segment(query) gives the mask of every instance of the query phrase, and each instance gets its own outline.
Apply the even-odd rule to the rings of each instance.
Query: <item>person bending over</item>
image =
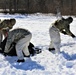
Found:
[[[72,23],[73,19],[72,17],[69,17],[65,19],[63,18],[60,20],[54,21],[56,22],[51,25],[53,26],[49,28],[49,33],[51,41],[49,47],[49,51],[54,50],[55,50],[55,53],[60,52],[60,46],[61,40],[59,31],[60,32],[64,34],[64,35],[68,35],[72,37],[73,38],[75,38],[75,36],[70,30],[70,23]]]

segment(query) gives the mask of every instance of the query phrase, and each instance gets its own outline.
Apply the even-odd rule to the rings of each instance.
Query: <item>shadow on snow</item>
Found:
[[[44,70],[44,67],[39,64],[35,61],[31,60],[31,57],[30,59],[26,59],[25,62],[21,63],[19,63],[15,62],[16,58],[16,57],[14,57],[15,59],[14,58],[11,62],[12,57],[7,57],[7,59],[6,57],[7,61],[10,61],[8,62],[12,65],[11,66],[16,68],[17,69],[26,70],[30,70],[37,69]]]
[[[70,54],[63,52],[65,51],[60,52],[62,53],[64,58],[68,60],[76,60],[76,54],[68,55]]]
[[[65,43],[61,45],[61,47],[66,46],[72,46],[76,43]]]

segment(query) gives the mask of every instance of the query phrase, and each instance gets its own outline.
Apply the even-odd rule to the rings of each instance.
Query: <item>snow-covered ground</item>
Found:
[[[17,22],[16,23],[14,27],[12,28],[24,28],[30,30],[32,33],[32,37],[31,42],[36,46],[41,48],[42,49],[42,53],[38,54],[34,56],[29,59],[25,58],[25,62],[23,63],[18,63],[16,62],[17,58],[18,57],[9,57],[11,56],[4,57],[1,53],[0,56],[0,75],[76,75],[76,41],[72,38],[69,36],[61,34],[61,53],[59,55],[55,54],[52,53],[48,51],[48,49],[50,41],[49,32],[48,33],[49,29],[49,28],[52,22],[53,23],[56,19],[56,17],[50,14],[41,14],[37,13],[39,14],[21,15],[17,14],[13,15],[9,15],[9,14],[6,15],[0,14],[0,18],[3,19],[11,18],[15,18]],[[76,17],[73,17],[74,20],[71,25],[71,30],[76,36]],[[68,16],[64,16],[65,18]]]

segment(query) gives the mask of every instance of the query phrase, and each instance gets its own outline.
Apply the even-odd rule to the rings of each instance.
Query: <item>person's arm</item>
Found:
[[[12,42],[12,38],[13,38],[12,34],[9,34],[7,37],[7,39],[4,52],[7,53],[10,51],[10,47]]]
[[[68,34],[66,32],[62,30],[63,31],[59,31],[63,34],[66,35]]]
[[[4,52],[7,53],[9,52],[10,45],[11,45],[10,41],[7,40],[5,47],[5,48]]]
[[[75,36],[70,30],[70,26],[69,25],[65,28],[65,33],[66,31],[67,35],[70,35],[73,39]]]

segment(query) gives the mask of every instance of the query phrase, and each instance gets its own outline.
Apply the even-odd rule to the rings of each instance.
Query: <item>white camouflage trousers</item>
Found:
[[[26,56],[27,56],[31,55],[30,54],[28,49],[29,43],[32,37],[32,34],[28,34],[30,35],[26,35],[25,38],[23,38],[17,42],[16,47],[16,52],[19,60],[25,59],[24,58],[23,52]]]
[[[61,42],[59,30],[55,27],[53,25],[51,28],[50,26],[49,32],[51,41],[49,47],[50,48],[55,48],[55,53],[61,52],[60,51],[60,44]]]

